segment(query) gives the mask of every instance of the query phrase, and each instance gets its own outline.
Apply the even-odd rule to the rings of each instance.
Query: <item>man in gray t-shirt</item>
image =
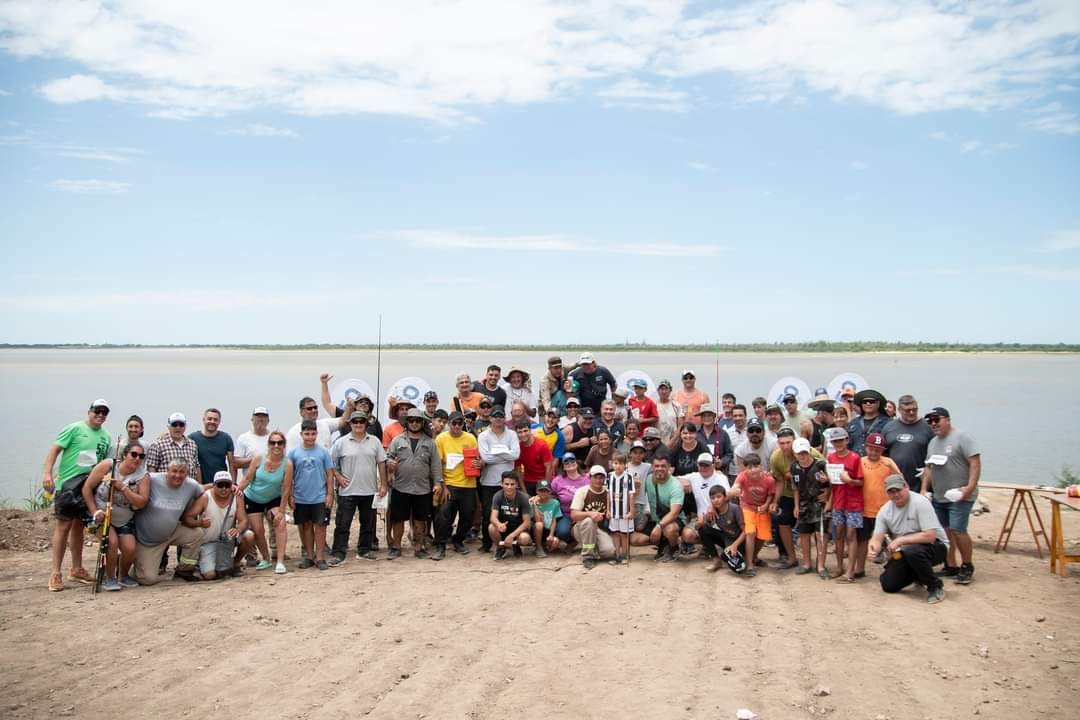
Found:
[[[935,435],[927,423],[920,415],[917,401],[912,395],[902,395],[898,400],[898,416],[888,422],[883,429],[887,448],[886,453],[896,464],[908,482],[910,489],[918,493],[921,486],[920,474],[926,462],[928,444]]]
[[[973,580],[972,543],[967,531],[969,516],[978,493],[977,486],[981,471],[981,458],[979,449],[971,436],[953,429],[949,411],[941,407],[934,407],[925,417],[935,435],[928,445],[926,464],[922,479],[922,491],[925,496],[932,488],[934,508],[942,525],[947,531],[950,542],[949,556],[942,575],[954,577],[959,584],[968,584]],[[961,564],[957,568],[956,561],[957,549],[961,557]]]
[[[338,498],[330,565],[338,565],[344,562],[347,552],[349,535],[354,517],[359,514],[359,531],[357,543],[357,558],[375,560],[376,556],[373,549],[376,529],[376,517],[372,507],[376,495],[383,497],[388,493],[385,451],[380,440],[367,433],[370,417],[362,411],[353,411],[348,418],[350,433],[339,438],[333,445],[330,453],[334,466]]]
[[[944,599],[943,581],[934,573],[933,566],[944,560],[949,544],[948,539],[929,500],[922,496],[911,492],[903,476],[894,474],[885,479],[885,488],[890,501],[879,509],[869,546],[870,556],[876,556],[886,542],[889,559],[880,577],[881,588],[888,593],[895,593],[916,582],[923,585],[928,591],[927,603],[934,604]]]
[[[160,573],[159,563],[170,545],[178,545],[182,548],[179,563],[175,576],[185,580],[196,579],[195,571],[203,538],[203,529],[209,525],[209,521],[201,517],[206,505],[203,489],[194,478],[189,477],[190,466],[182,459],[170,460],[165,473],[151,472],[148,503],[134,514],[136,542],[135,578],[142,585],[153,585],[165,579]]]

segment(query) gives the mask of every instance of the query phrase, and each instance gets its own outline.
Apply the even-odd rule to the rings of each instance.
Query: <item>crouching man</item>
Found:
[[[254,532],[249,529],[249,523],[242,498],[239,503],[232,478],[228,471],[218,471],[214,476],[212,488],[206,491],[200,501],[205,500],[204,518],[210,522],[204,526],[202,544],[199,550],[199,572],[204,580],[212,580],[225,577],[242,575],[242,560],[254,543]]]
[[[929,500],[921,495],[910,492],[908,485],[902,475],[890,475],[884,482],[889,501],[879,510],[875,523],[874,533],[869,544],[871,555],[876,555],[888,538],[887,552],[890,557],[880,577],[881,588],[888,593],[896,593],[915,582],[927,588],[927,602],[933,604],[941,602],[945,596],[942,580],[934,574],[933,566],[944,562],[948,548],[948,539]]]
[[[181,557],[174,576],[186,580],[197,579],[195,572],[205,528],[209,526],[211,520],[200,518],[207,502],[202,486],[189,475],[189,466],[185,460],[177,459],[169,463],[165,473],[150,473],[149,498],[146,505],[135,513],[135,533],[137,542],[135,566],[136,579],[140,585],[155,585],[166,578],[159,571],[159,564],[163,555],[171,545],[181,545]]]

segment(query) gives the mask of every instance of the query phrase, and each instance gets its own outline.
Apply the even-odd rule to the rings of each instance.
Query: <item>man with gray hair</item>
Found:
[[[203,541],[205,528],[211,526],[211,521],[203,517],[207,500],[201,485],[189,475],[190,467],[184,459],[174,458],[168,462],[166,472],[150,472],[149,498],[145,506],[135,512],[135,533],[137,542],[135,566],[136,580],[142,585],[154,585],[165,579],[159,568],[159,563],[170,545],[179,545],[181,552],[175,577],[186,580],[196,579],[195,570],[199,557],[199,549]]]
[[[894,461],[901,471],[911,490],[918,492],[921,486],[921,475],[927,455],[927,449],[934,433],[929,424],[920,416],[918,402],[911,394],[904,394],[898,400],[898,415],[886,423],[882,431],[886,442],[886,455]]]

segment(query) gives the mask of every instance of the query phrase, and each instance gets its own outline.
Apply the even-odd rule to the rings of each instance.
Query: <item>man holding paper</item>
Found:
[[[465,419],[463,413],[455,411],[449,415],[449,429],[439,434],[435,441],[442,467],[442,479],[435,489],[436,501],[440,504],[435,531],[435,551],[431,559],[436,561],[444,559],[447,542],[452,541],[454,552],[463,555],[469,552],[464,543],[472,523],[476,507],[476,477],[480,476],[481,459],[477,453],[474,459],[466,461],[466,450],[477,452],[477,440],[473,435],[465,432]],[[455,531],[454,526],[455,518],[458,524]],[[471,463],[472,467],[466,467],[466,462]]]
[[[483,466],[480,478],[479,493],[482,519],[488,520],[491,516],[494,496],[499,492],[504,473],[513,471],[519,456],[519,441],[516,432],[507,429],[504,408],[500,406],[491,411],[490,420],[491,424],[486,431],[479,433],[477,442],[479,453]],[[482,542],[482,552],[489,553],[493,547],[490,533],[484,532]]]
[[[926,464],[922,477],[922,494],[929,496],[932,488],[932,501],[939,520],[949,537],[949,555],[941,575],[955,578],[959,584],[970,584],[974,575],[972,542],[967,532],[968,520],[978,492],[977,486],[981,471],[981,456],[977,444],[969,434],[953,430],[949,411],[942,407],[935,407],[924,416],[936,436],[929,443]],[[956,561],[957,548],[961,557],[961,564],[957,568]]]

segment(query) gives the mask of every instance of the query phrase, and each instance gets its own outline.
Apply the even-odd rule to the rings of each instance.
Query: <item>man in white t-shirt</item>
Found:
[[[726,491],[730,489],[730,485],[726,476],[715,469],[713,454],[706,452],[700,454],[697,459],[698,471],[681,477],[685,493],[687,484],[695,499],[697,514],[704,514],[711,506],[709,492],[713,486],[721,485]],[[687,522],[682,531],[682,542],[689,544],[696,544],[700,542],[700,537],[695,529],[692,517],[687,517]]]
[[[255,455],[265,456],[268,448],[267,443],[269,432],[269,414],[267,408],[259,406],[253,409],[251,420],[252,429],[239,435],[235,443],[234,464],[241,473],[239,479],[245,478],[250,465]]]
[[[339,418],[319,418],[319,405],[312,397],[305,397],[301,399],[299,404],[301,420],[294,425],[286,434],[286,452],[304,446],[300,433],[301,423],[306,420],[316,421],[318,436],[315,444],[329,450],[336,438],[334,433],[339,433],[348,427],[346,416]]]

